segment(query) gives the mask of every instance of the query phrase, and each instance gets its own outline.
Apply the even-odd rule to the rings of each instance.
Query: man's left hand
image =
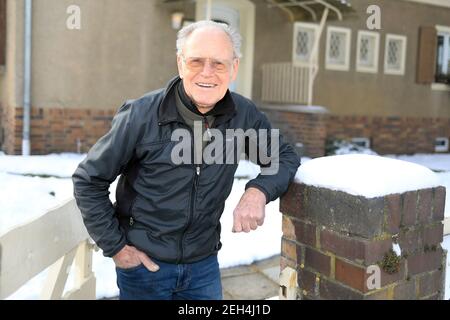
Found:
[[[256,230],[258,226],[264,225],[263,224],[265,216],[265,210],[266,198],[265,194],[256,188],[250,187],[245,192],[241,198],[233,213],[234,220],[233,227],[233,232],[241,232],[243,231],[248,233],[252,230]]]

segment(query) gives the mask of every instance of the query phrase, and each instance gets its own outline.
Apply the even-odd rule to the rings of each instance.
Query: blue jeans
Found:
[[[163,262],[156,259],[151,258],[161,268],[156,272],[151,272],[142,264],[132,268],[126,269],[116,268],[117,278],[117,284],[120,290],[120,300],[222,300],[222,290],[219,266],[216,253],[207,258],[198,262],[187,264],[172,264]]]

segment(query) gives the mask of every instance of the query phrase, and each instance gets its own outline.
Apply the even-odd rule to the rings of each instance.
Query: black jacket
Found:
[[[178,128],[189,129],[176,110],[174,89],[180,78],[176,77],[168,84],[167,88],[152,92],[136,100],[124,103],[113,119],[111,130],[95,144],[73,174],[74,195],[88,232],[106,256],[114,256],[126,244],[132,245],[157,259],[172,263],[191,263],[207,257],[220,249],[220,217],[223,211],[225,202],[232,188],[234,174],[238,164],[201,164],[198,169],[195,164],[174,164],[171,160],[171,151],[178,141],[171,141],[172,132]],[[271,129],[268,120],[251,101],[235,93],[226,92],[225,99],[227,112],[216,117],[213,127],[224,133],[226,129]],[[246,187],[256,187],[265,193],[268,203],[285,192],[300,163],[298,157],[290,145],[282,142],[280,136],[279,159],[279,171],[274,175],[260,175],[247,183]],[[116,202],[114,206],[109,199],[109,185],[120,175],[116,193]]]

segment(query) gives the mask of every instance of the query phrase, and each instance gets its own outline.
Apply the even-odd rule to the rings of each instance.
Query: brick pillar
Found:
[[[297,291],[297,299],[442,299],[446,252],[440,246],[443,239],[443,226],[445,198],[445,188],[441,187],[426,189],[374,198],[366,198],[328,189],[293,183],[281,200],[280,210],[283,214],[283,226],[281,270],[289,266],[297,271],[298,286]],[[400,257],[392,250],[394,242],[401,247]],[[380,287],[376,288],[378,278]]]

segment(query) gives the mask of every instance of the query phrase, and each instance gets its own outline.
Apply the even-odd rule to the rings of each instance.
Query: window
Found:
[[[345,71],[349,70],[351,30],[347,28],[333,27],[328,27],[327,32],[326,56],[325,67],[331,70],[340,70]]]
[[[298,22],[294,24],[293,47],[293,64],[297,66],[305,66],[309,65],[310,60],[314,42],[317,36],[318,25],[309,23],[302,23]],[[318,48],[317,49],[315,58],[317,58]]]
[[[370,139],[365,137],[353,137],[355,138],[351,138],[351,142],[361,147],[366,148],[370,148]]]
[[[399,75],[403,75],[405,70],[406,49],[407,37],[399,35],[387,34],[386,37],[385,49],[384,66],[384,72],[387,74]]]
[[[439,137],[435,139],[435,152],[448,152],[449,150],[449,138],[443,137]]]
[[[438,83],[450,84],[450,28],[441,27],[437,27],[437,40],[436,57],[436,61],[435,82]]]
[[[360,31],[358,32],[357,51],[356,70],[360,72],[369,72],[376,73],[378,70],[379,43],[379,34],[376,32]]]

